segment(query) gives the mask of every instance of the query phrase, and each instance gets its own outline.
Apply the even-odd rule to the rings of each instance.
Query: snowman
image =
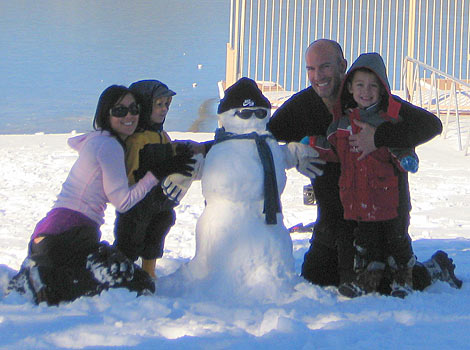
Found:
[[[159,279],[156,293],[172,295],[184,293],[197,294],[211,298],[272,301],[278,300],[283,293],[291,291],[298,278],[295,273],[292,241],[283,221],[280,198],[286,184],[286,170],[295,166],[302,173],[311,178],[322,173],[314,164],[321,162],[316,151],[310,147],[299,143],[280,145],[266,128],[271,112],[271,104],[252,79],[242,78],[225,91],[225,95],[218,107],[219,128],[216,132],[214,142],[205,159],[198,159],[195,174],[191,180],[178,175],[170,175],[163,184],[168,195],[174,194],[178,201],[194,178],[201,179],[202,192],[206,205],[196,224],[196,250],[194,258],[171,275]]]

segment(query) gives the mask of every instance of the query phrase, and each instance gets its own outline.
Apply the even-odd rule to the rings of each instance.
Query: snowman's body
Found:
[[[194,258],[171,275],[159,279],[156,290],[163,295],[199,294],[201,297],[237,299],[243,302],[253,300],[278,301],[280,296],[290,292],[298,278],[295,273],[292,241],[283,221],[282,212],[277,213],[277,224],[267,224],[264,209],[264,172],[255,139],[231,139],[214,144],[206,157],[202,167],[201,185],[205,203],[205,207],[196,224],[196,250]],[[287,162],[289,150],[286,145],[280,145],[267,131],[259,131],[258,135],[269,135],[266,140],[272,153],[279,197],[285,187]],[[246,134],[251,133],[256,129],[249,127]]]
[[[254,140],[235,139],[224,141],[213,146],[205,160],[202,179],[202,192],[206,202],[205,208],[197,223],[196,230],[196,251],[194,259],[189,262],[187,268],[196,279],[205,279],[211,282],[215,288],[227,289],[236,293],[264,297],[273,294],[278,294],[285,282],[289,281],[294,274],[294,261],[292,253],[292,242],[288,231],[283,223],[282,213],[277,213],[277,224],[267,224],[264,209],[264,181],[263,168]],[[280,194],[285,187],[286,181],[284,151],[273,138],[267,140],[272,153],[276,171],[277,186]]]
[[[219,123],[223,128],[216,135],[215,142],[202,163],[198,163],[197,177],[201,179],[205,208],[196,225],[196,250],[194,258],[174,273],[159,279],[156,290],[165,295],[188,294],[212,298],[266,301],[279,301],[280,296],[291,292],[299,277],[295,275],[292,240],[284,224],[280,204],[280,196],[286,185],[286,169],[298,166],[300,157],[311,156],[315,151],[310,147],[298,144],[280,145],[266,129],[270,114],[270,104],[251,80],[243,78],[230,88],[219,106]],[[271,204],[275,202],[280,205],[277,214],[269,211],[269,219],[264,211],[265,202]],[[270,152],[265,148],[266,144],[259,142],[258,136],[265,139]],[[274,171],[277,191],[271,180]],[[272,157],[273,165],[269,160],[268,152]]]

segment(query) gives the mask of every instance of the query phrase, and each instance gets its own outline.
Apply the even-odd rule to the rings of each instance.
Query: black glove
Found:
[[[192,150],[191,145],[188,143],[178,143],[176,146],[175,151],[176,155],[183,155],[188,157],[191,158],[194,154]]]
[[[169,142],[165,144],[148,144],[143,147],[139,152],[139,167],[134,172],[134,177],[136,182],[143,178],[147,171],[151,171],[155,167],[173,157],[173,151],[172,146]]]
[[[164,161],[154,165],[150,170],[160,181],[170,174],[178,173],[190,177],[191,173],[194,169],[194,167],[190,165],[193,164],[197,161],[192,158],[193,154],[189,146],[184,144],[178,144],[176,147],[176,155],[175,155]]]

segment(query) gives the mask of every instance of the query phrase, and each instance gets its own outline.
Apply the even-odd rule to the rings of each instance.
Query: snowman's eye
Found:
[[[264,109],[258,109],[254,110],[250,109],[242,109],[244,110],[237,111],[236,110],[235,115],[237,115],[242,119],[248,119],[253,115],[251,114],[255,114],[256,118],[260,119],[264,119],[267,115],[267,111]]]

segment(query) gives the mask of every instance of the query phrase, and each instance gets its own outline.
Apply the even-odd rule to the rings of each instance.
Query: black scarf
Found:
[[[254,132],[247,134],[237,134],[226,132],[224,128],[218,128],[215,133],[215,144],[228,140],[239,139],[254,139],[263,168],[264,172],[264,209],[263,211],[266,215],[266,223],[270,225],[275,225],[277,222],[276,213],[281,212],[281,208],[279,194],[277,185],[274,161],[271,150],[266,141],[267,137],[274,139],[272,135],[268,134],[264,135],[259,135],[258,133]]]

